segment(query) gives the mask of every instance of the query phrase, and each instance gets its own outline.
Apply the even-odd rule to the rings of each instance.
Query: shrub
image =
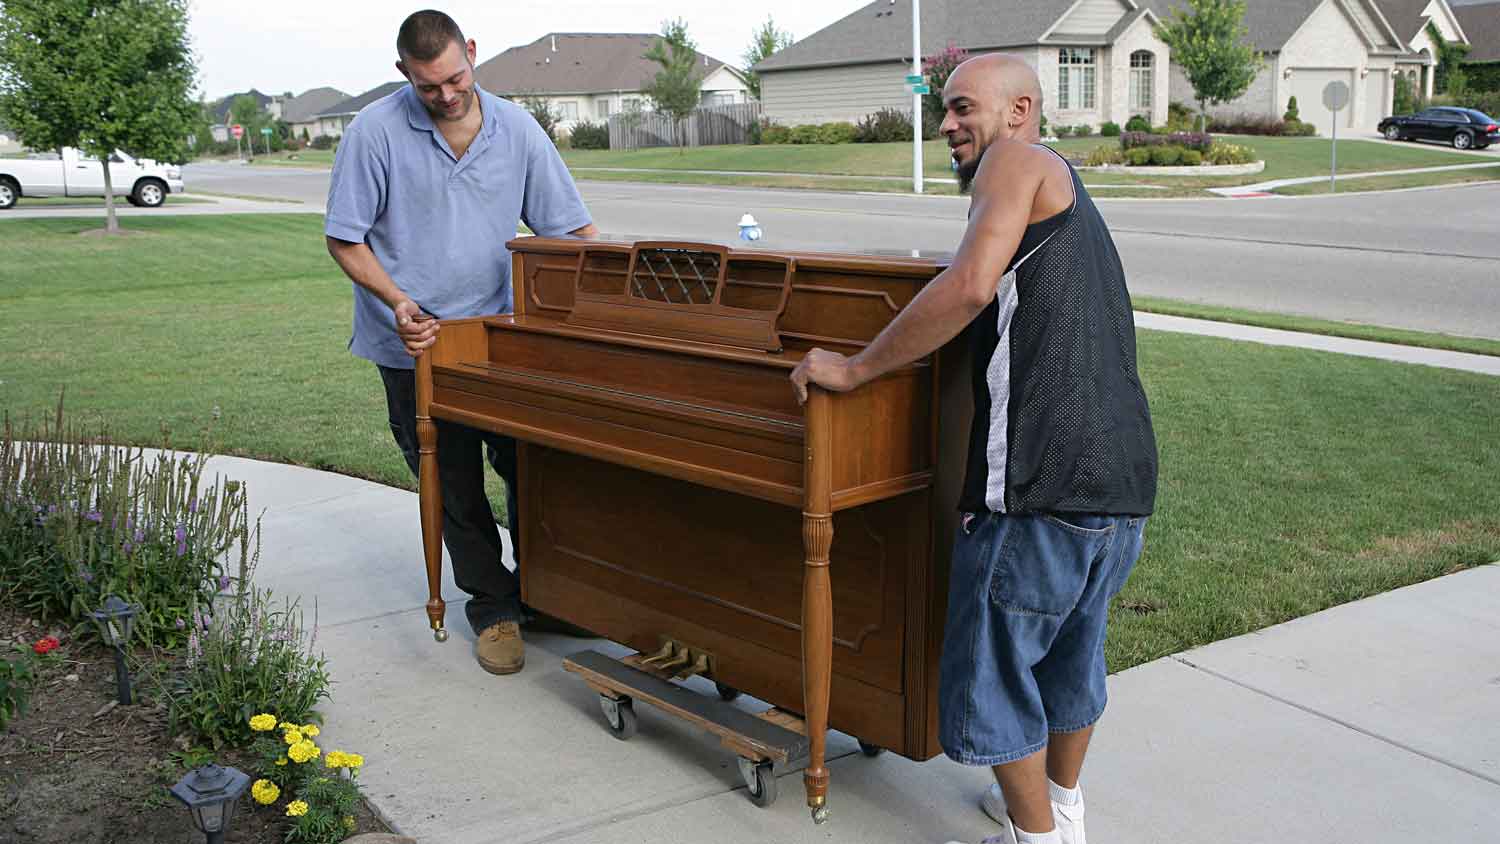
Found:
[[[828,144],[841,144],[853,142],[856,130],[854,124],[847,122],[830,122],[819,125],[818,130],[819,143]]]
[[[1295,123],[1300,122],[1300,118],[1296,96],[1291,96],[1288,101],[1287,107],[1282,119],[1288,123]]]
[[[1202,164],[1203,160],[1203,155],[1199,150],[1186,149],[1181,152],[1180,164],[1187,166],[1198,166]]]
[[[1118,137],[1121,133],[1121,128],[1118,123],[1110,122],[1104,122],[1100,128],[1100,135],[1104,137]]]
[[[228,569],[237,551],[240,583],[259,551],[259,526],[250,524],[244,489],[232,480],[220,488],[202,483],[203,457],[175,457],[166,451],[149,461],[141,450],[111,447],[106,432],[86,436],[63,421],[60,407],[56,419],[17,439],[8,421],[0,445],[0,580],[11,603],[42,618],[91,626],[89,616],[112,593],[140,606],[132,640],[150,647],[178,648],[188,640],[187,621],[193,609],[236,581]]]
[[[571,134],[571,145],[577,149],[609,149],[609,132],[608,123],[602,122],[597,124],[586,121],[581,121],[573,127]]]
[[[1039,117],[1039,132],[1041,136],[1046,137],[1048,134],[1048,121],[1044,113]]]
[[[1179,163],[1183,151],[1183,147],[1172,145],[1150,146],[1150,161],[1153,166],[1171,166]]]
[[[1132,132],[1142,132],[1147,133],[1151,132],[1151,126],[1148,118],[1143,115],[1133,115],[1125,125],[1124,130]]]
[[[0,733],[4,732],[11,720],[27,711],[30,698],[36,682],[36,674],[33,663],[33,655],[18,643],[15,647],[17,654],[13,657],[0,657]]]
[[[913,127],[909,116],[906,112],[892,108],[885,108],[867,116],[856,125],[852,140],[857,143],[882,143],[904,141],[910,141],[913,133]]]
[[[1153,133],[1125,132],[1120,135],[1121,148],[1127,150],[1139,147],[1153,147],[1169,145],[1206,152],[1214,142],[1212,136],[1206,133],[1196,133],[1182,132],[1163,135]]]
[[[1191,107],[1179,102],[1169,102],[1168,113],[1167,133],[1190,131],[1195,130],[1198,114]]]
[[[1312,123],[1300,121],[1288,122],[1285,127],[1284,134],[1291,136],[1313,136],[1317,134],[1317,129]]]
[[[1096,167],[1123,163],[1124,157],[1119,147],[1111,144],[1097,146],[1089,152],[1084,161],[1084,166]]]
[[[1073,126],[1073,135],[1077,137],[1088,137],[1092,135],[1093,129],[1090,125],[1084,124]]]
[[[1151,148],[1147,147],[1137,147],[1123,150],[1126,162],[1132,166],[1142,166],[1150,164],[1151,160]]]
[[[1056,137],[1061,138],[1065,138],[1072,135],[1074,128],[1073,126],[1064,124],[1059,124],[1054,127],[1053,132]]]
[[[296,601],[286,600],[276,606],[269,590],[247,589],[225,596],[193,613],[188,649],[161,686],[172,728],[189,732],[217,747],[246,745],[253,738],[248,719],[255,713],[276,712],[284,719],[301,723],[311,719],[317,702],[329,696],[330,679],[324,658],[313,654],[317,623],[309,636]]]
[[[760,137],[763,144],[783,144],[790,143],[791,131],[788,127],[774,123],[768,122],[761,129]]]
[[[335,138],[325,135],[320,135],[313,138],[310,143],[311,147],[316,150],[328,150],[333,148],[335,144]]]
[[[790,137],[790,143],[795,144],[816,144],[820,143],[820,126],[813,124],[808,124],[792,127]]]
[[[548,138],[556,142],[556,125],[561,118],[561,114],[553,108],[549,100],[544,96],[528,94],[520,97],[519,102],[545,132]]]
[[[1215,142],[1204,156],[1208,163],[1215,165],[1240,164],[1252,163],[1255,159],[1255,154],[1253,149],[1243,146],[1229,143]]]

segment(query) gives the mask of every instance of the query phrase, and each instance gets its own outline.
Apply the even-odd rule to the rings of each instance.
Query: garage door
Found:
[[[1342,135],[1352,124],[1352,100],[1356,93],[1354,86],[1354,73],[1352,69],[1292,68],[1290,95],[1295,95],[1298,102],[1300,119],[1315,124],[1319,135],[1326,137],[1332,134],[1332,113],[1322,104],[1322,91],[1330,81],[1342,81],[1349,86],[1351,103],[1339,112],[1339,128]],[[1280,105],[1285,108],[1284,102]]]

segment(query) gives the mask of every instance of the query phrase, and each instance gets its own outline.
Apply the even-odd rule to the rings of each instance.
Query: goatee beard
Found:
[[[967,162],[960,163],[956,172],[960,194],[968,193],[979,168],[982,158],[982,152]]]

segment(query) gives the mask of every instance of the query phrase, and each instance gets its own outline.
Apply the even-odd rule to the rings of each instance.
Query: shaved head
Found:
[[[961,190],[966,190],[977,172],[984,151],[997,140],[1039,143],[1042,108],[1042,91],[1036,72],[1020,58],[1006,54],[992,53],[971,57],[956,68],[944,86],[943,95],[946,114],[939,131],[949,140],[950,149],[957,164]]]

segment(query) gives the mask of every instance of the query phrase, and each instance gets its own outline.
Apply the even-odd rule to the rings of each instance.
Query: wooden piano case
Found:
[[[436,566],[440,560],[433,417],[489,429],[518,438],[521,580],[526,603],[648,654],[670,640],[711,656],[711,679],[806,717],[812,757],[806,778],[810,805],[821,806],[827,783],[822,734],[827,725],[916,760],[937,755],[936,699],[950,547],[968,423],[967,374],[960,344],[846,394],[814,390],[806,406],[798,405],[787,375],[809,347],[858,352],[942,267],[931,258],[735,250],[712,244],[525,238],[513,240],[515,314],[445,322],[437,342],[419,362],[419,427],[423,433],[423,505],[432,626],[443,627]]]

